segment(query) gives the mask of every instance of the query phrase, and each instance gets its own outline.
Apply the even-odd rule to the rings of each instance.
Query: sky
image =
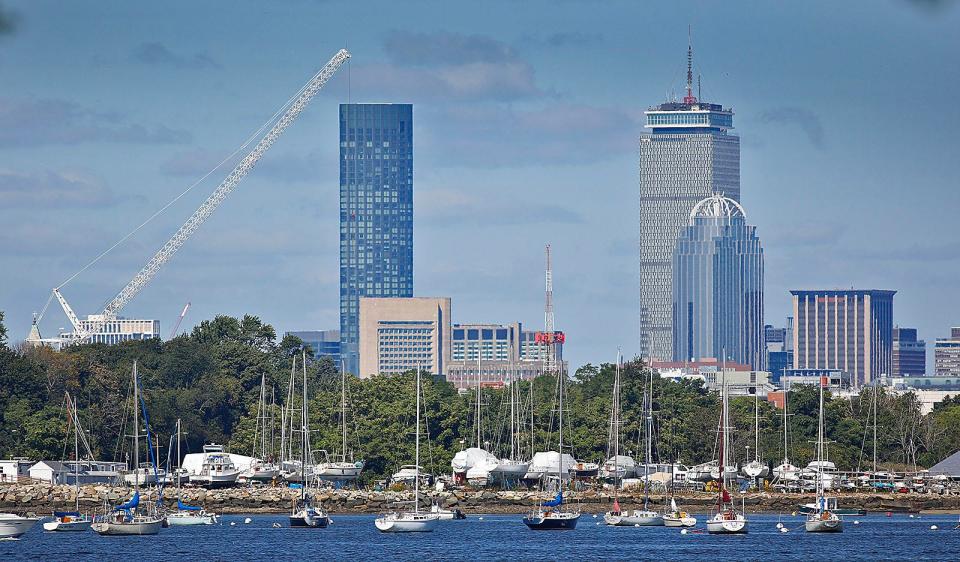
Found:
[[[122,313],[128,317],[159,318],[165,336],[188,300],[192,305],[181,330],[219,314],[256,314],[282,331],[338,328],[338,104],[348,101],[414,103],[415,295],[453,297],[453,322],[521,322],[532,329],[543,326],[544,244],[553,245],[556,325],[567,333],[565,355],[572,366],[613,361],[620,346],[627,357],[637,352],[637,138],[643,131],[643,110],[682,92],[689,25],[692,29],[696,73],[702,76],[702,99],[734,108],[736,133],[741,137],[741,201],[765,248],[766,321],[781,327],[790,310],[790,288],[895,288],[894,322],[917,328],[929,344],[960,323],[960,246],[953,237],[960,192],[957,171],[960,123],[960,3],[949,0],[678,2],[593,1],[369,2],[329,0],[168,2],[0,0],[0,302],[11,341],[22,340],[55,286],[59,286],[235,151],[341,47],[354,55],[213,216]],[[203,181],[122,244],[61,288],[80,316],[100,311],[208,195],[227,172],[222,169]],[[54,302],[39,325],[47,337],[69,322]]]

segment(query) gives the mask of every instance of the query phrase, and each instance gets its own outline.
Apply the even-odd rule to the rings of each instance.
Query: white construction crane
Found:
[[[169,261],[190,237],[236,187],[280,136],[293,122],[323,86],[352,55],[345,49],[341,49],[301,90],[282,116],[247,155],[233,169],[208,198],[118,294],[106,305],[101,314],[91,316],[85,327],[60,292],[63,284],[52,291],[73,326],[73,333],[64,337],[64,343],[80,343],[101,331],[106,323],[114,319],[121,309],[133,299],[150,281],[165,263]],[[39,339],[39,331],[33,328],[27,342],[49,341]],[[36,339],[30,340],[36,334]]]

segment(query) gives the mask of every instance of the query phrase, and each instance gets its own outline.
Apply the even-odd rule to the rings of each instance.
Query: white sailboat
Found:
[[[816,510],[810,514],[805,522],[805,531],[810,532],[841,532],[843,528],[843,520],[834,512],[830,511],[828,499],[833,499],[832,505],[836,506],[836,499],[825,497],[825,482],[823,470],[825,465],[824,458],[825,439],[824,434],[824,402],[823,393],[824,381],[821,380],[819,386],[819,415],[817,449],[817,489]]]
[[[755,403],[755,445],[754,447],[755,457],[751,460],[743,465],[742,470],[744,475],[752,479],[765,478],[769,473],[769,468],[761,459],[761,454],[759,446],[759,392],[754,391]],[[749,445],[748,448],[748,456],[749,458]]]
[[[195,525],[211,525],[216,523],[218,519],[216,514],[206,512],[202,507],[184,504],[181,499],[181,477],[183,473],[182,467],[179,466],[182,458],[180,446],[181,438],[181,420],[177,419],[176,427],[177,453],[178,468],[175,472],[175,477],[177,492],[177,511],[168,514],[166,518],[168,525],[178,526]]]
[[[783,418],[784,440],[784,455],[782,463],[773,469],[773,475],[777,482],[788,484],[796,483],[800,477],[800,469],[789,462],[788,427],[788,403],[789,389],[785,384],[783,392]]]
[[[321,505],[315,502],[313,495],[307,491],[314,479],[304,479],[301,485],[301,494],[299,499],[295,501],[289,519],[290,526],[296,528],[326,528],[330,522],[330,517]],[[305,352],[302,354],[302,373],[303,383],[301,417],[301,466],[307,466],[309,452],[311,452],[307,391],[307,377]]]
[[[267,439],[267,421],[272,418],[273,409],[270,410],[272,416],[267,416],[265,373],[261,378],[261,386],[254,437],[254,444],[252,454],[253,459],[247,469],[240,474],[239,479],[256,482],[271,482],[280,475],[280,466],[274,462],[272,448],[268,454]],[[270,429],[272,433],[272,423]]]
[[[90,527],[100,535],[154,535],[158,533],[163,523],[163,519],[157,514],[155,505],[149,504],[145,507],[140,507],[139,479],[134,479],[134,494],[131,500],[113,508],[112,513],[108,514],[104,520],[96,522]],[[133,461],[135,465],[139,462],[139,412],[141,405],[139,397],[139,386],[136,360],[133,366],[133,434],[134,452]],[[149,444],[149,424],[147,424],[147,435]]]
[[[348,459],[347,444],[347,409],[346,392],[347,386],[345,366],[341,361],[341,434],[342,438],[340,460],[332,460],[325,450],[320,451],[324,456],[324,462],[318,463],[315,467],[314,472],[316,476],[325,481],[348,482],[355,481],[360,475],[365,465],[363,460]]]
[[[80,432],[79,420],[75,400],[71,398],[70,394],[66,393],[65,397],[70,421],[74,429],[74,439],[75,451],[73,469],[73,475],[75,483],[75,511],[57,511],[53,512],[54,520],[42,523],[44,530],[57,532],[86,531],[90,529],[93,522],[91,515],[81,513],[79,508],[80,482],[79,438]]]
[[[553,500],[546,502],[541,502],[536,509],[527,514],[523,521],[528,528],[535,530],[574,530],[581,516],[580,510],[563,510],[563,495],[564,475],[569,473],[569,469],[564,467],[563,438],[563,412],[564,380],[566,375],[561,368],[557,373],[558,383],[559,442],[557,455],[559,462],[556,481],[557,492]]]
[[[644,490],[644,506],[642,510],[636,510],[620,512],[618,500],[615,498],[614,510],[604,515],[605,524],[617,526],[665,526],[664,518],[661,514],[649,509],[649,491],[651,486],[649,476],[649,471],[652,461],[652,370],[649,370],[648,389],[644,394],[645,438]],[[617,416],[617,425],[619,426],[620,361],[619,355],[615,380],[615,394],[614,399]],[[615,452],[615,459],[619,452],[618,448]]]
[[[742,511],[737,511],[727,490],[728,474],[723,474],[719,480],[717,513],[707,521],[707,531],[712,534],[742,534],[748,532],[748,521]],[[729,413],[727,391],[724,374],[725,367],[721,369],[722,385],[722,404],[719,427],[720,431],[720,443],[719,466],[727,466],[729,451]]]
[[[518,413],[519,389],[515,375],[515,370],[511,367],[509,384],[510,402],[510,452],[508,457],[499,459],[497,466],[491,472],[491,477],[496,481],[508,484],[516,482],[523,478],[529,468],[530,462],[519,459],[520,449],[520,422]]]
[[[375,527],[382,532],[428,532],[433,531],[440,519],[440,514],[432,512],[421,512],[419,508],[420,498],[419,494],[420,482],[419,468],[420,442],[420,402],[421,398],[420,385],[420,370],[419,365],[416,373],[415,440],[415,462],[413,511],[397,511],[382,515],[375,520]]]

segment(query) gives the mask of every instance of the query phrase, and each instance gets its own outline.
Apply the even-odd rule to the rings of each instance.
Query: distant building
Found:
[[[314,357],[318,359],[324,357],[329,357],[339,369],[341,365],[340,340],[340,330],[324,330],[322,331],[294,331],[286,332],[285,335],[291,335],[297,337],[308,345]]]
[[[706,388],[713,391],[720,391],[725,382],[728,394],[732,396],[741,396],[758,394],[765,397],[767,393],[774,390],[774,386],[770,381],[770,372],[753,370],[750,365],[729,361],[721,363],[712,358],[703,360],[680,362],[652,361],[649,366],[663,378],[675,380],[690,379],[703,381]]]
[[[771,381],[775,384],[779,384],[784,370],[791,367],[793,362],[793,353],[792,349],[793,331],[792,318],[787,316],[785,328],[776,328],[770,325],[766,325],[764,331],[764,340],[766,352],[766,368],[771,374]]]
[[[934,346],[935,370],[936,376],[947,376],[956,377],[960,376],[960,327],[952,327],[950,338],[936,339]]]
[[[700,201],[716,193],[740,201],[740,138],[733,133],[733,110],[718,104],[705,102],[694,97],[692,87],[693,74],[690,66],[687,75],[687,94],[681,102],[670,101],[645,110],[647,132],[639,138],[639,351],[641,358],[663,360],[673,357],[672,258],[678,235],[688,222],[691,209]],[[687,53],[692,64],[692,49]]]
[[[142,340],[160,337],[160,320],[145,320],[111,316],[107,318],[101,329],[92,335],[87,341],[94,343],[116,344],[124,341],[135,340]],[[96,315],[88,315],[87,319],[80,321],[82,328],[89,331],[106,317],[98,314]],[[72,332],[67,332],[60,335],[65,342],[72,340]]]
[[[853,387],[862,386],[892,372],[893,328],[893,299],[896,290],[792,290],[795,325],[793,337],[794,356],[792,370],[839,370],[849,373]]]
[[[0,460],[0,483],[16,483],[19,479],[29,477],[29,468],[35,463],[24,457],[16,457],[16,458]]]
[[[849,372],[839,369],[786,369],[780,379],[780,387],[788,389],[798,384],[817,385],[823,381],[827,384],[826,388],[833,390],[849,389],[851,385],[851,376]]]
[[[520,323],[507,324],[455,324],[452,328],[452,353],[446,372],[446,379],[460,389],[475,387],[478,379],[483,386],[500,386],[513,380],[528,380],[541,374],[544,370],[548,344],[533,331],[523,331]],[[554,344],[562,372],[566,372],[565,364],[562,360],[562,341]]]
[[[409,104],[340,104],[340,316],[341,350],[348,372],[357,373],[359,368],[359,300],[363,297],[413,297],[413,106]]]
[[[926,372],[926,342],[917,338],[917,330],[913,328],[905,328],[895,327],[893,331],[892,376],[924,376]]]
[[[754,226],[747,226],[744,208],[732,199],[716,193],[697,203],[690,212],[688,225],[680,231],[673,254],[673,361],[680,361],[709,357],[725,357],[729,360],[750,365],[755,369],[762,369],[766,354],[763,348],[764,327],[763,320],[763,251]]]
[[[364,378],[377,374],[396,374],[419,368],[428,373],[444,375],[451,356],[451,299],[447,297],[376,298],[363,296],[360,300],[359,330],[360,376]]]

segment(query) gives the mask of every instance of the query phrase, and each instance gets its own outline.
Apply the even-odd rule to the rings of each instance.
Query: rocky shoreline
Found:
[[[233,514],[250,513],[286,513],[299,493],[296,489],[279,487],[236,488],[216,489],[186,488],[181,491],[184,503],[202,506],[217,513]],[[478,491],[457,490],[440,492],[432,491],[420,493],[425,506],[434,501],[446,507],[458,508],[467,513],[523,513],[542,499],[549,499],[548,495],[530,491]],[[76,490],[73,486],[37,483],[0,484],[0,512],[45,514],[55,510],[73,509],[76,499]],[[839,493],[841,507],[865,509],[869,512],[923,512],[960,513],[960,495]],[[394,502],[413,500],[413,492],[347,490],[321,490],[318,497],[331,513],[375,513],[389,510]],[[755,492],[742,495],[748,512],[791,513],[800,504],[814,501],[813,495]],[[100,485],[87,485],[80,488],[80,507],[90,510],[102,509],[105,504],[118,504],[130,497],[129,488]],[[588,490],[578,494],[580,508],[587,513],[605,512],[612,505],[613,497],[608,491]],[[686,492],[677,496],[678,501],[690,512],[709,512],[717,497],[712,493]],[[620,494],[620,504],[625,510],[637,507],[644,501],[639,493]],[[173,508],[176,504],[176,491],[170,487],[163,491],[163,502]],[[149,489],[141,493],[142,500],[156,500],[157,489]],[[650,498],[656,509],[663,504],[662,495]]]

